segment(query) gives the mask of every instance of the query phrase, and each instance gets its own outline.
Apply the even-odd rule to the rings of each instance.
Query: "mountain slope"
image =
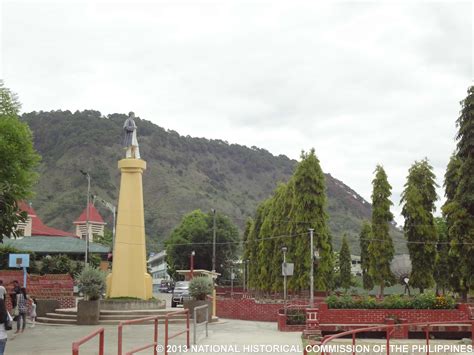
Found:
[[[227,215],[241,228],[248,217],[252,216],[258,203],[269,196],[279,182],[286,182],[293,172],[296,162],[284,156],[274,156],[265,150],[254,147],[250,148],[217,140],[181,136],[176,132],[166,130],[146,120],[137,119],[141,157],[147,161],[147,169],[143,176],[146,226],[149,244],[154,249],[162,248],[157,243],[163,241],[185,213],[197,208],[208,211],[214,208]],[[119,177],[117,162],[124,154],[121,146],[122,126],[127,116],[120,114],[113,114],[105,117],[96,111],[89,110],[81,112],[59,111],[25,113],[22,117],[32,129],[36,148],[43,158],[40,168],[40,180],[36,188],[36,195],[32,203],[45,222],[55,227],[72,230],[72,222],[81,212],[85,205],[87,183],[80,170],[90,171],[92,193],[114,203],[118,199]],[[357,236],[362,219],[370,219],[371,205],[342,182],[327,174],[326,179],[329,202],[328,211],[336,249],[340,244],[340,237],[344,231],[351,236]],[[358,253],[358,240],[351,237],[351,253]],[[110,221],[109,211],[101,209],[103,217]],[[398,240],[401,234],[395,233]],[[397,241],[396,246],[404,245]]]

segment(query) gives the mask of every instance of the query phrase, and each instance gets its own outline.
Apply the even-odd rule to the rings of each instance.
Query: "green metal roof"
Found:
[[[35,236],[33,237],[25,237],[21,239],[12,239],[4,238],[2,242],[6,245],[10,245],[20,250],[29,251],[37,253],[52,253],[75,254],[80,254],[85,252],[85,240],[72,237],[62,237],[40,236]],[[102,254],[110,252],[110,248],[96,243],[91,242],[89,245],[89,253],[100,253]]]

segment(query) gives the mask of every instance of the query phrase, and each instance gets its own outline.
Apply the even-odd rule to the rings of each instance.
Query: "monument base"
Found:
[[[138,298],[144,300],[148,300],[153,297],[152,288],[152,276],[145,272],[144,279],[144,287],[140,288],[128,288],[126,284],[122,283],[118,285],[113,285],[113,272],[108,275],[106,279],[107,293],[107,298],[127,297],[134,298]]]

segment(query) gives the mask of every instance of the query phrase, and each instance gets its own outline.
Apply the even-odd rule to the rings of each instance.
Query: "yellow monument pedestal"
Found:
[[[146,255],[143,200],[142,175],[146,167],[146,161],[139,159],[123,159],[118,162],[118,166],[121,171],[121,178],[117,219],[115,242],[113,253],[112,273],[107,276],[107,297],[134,297],[142,299],[150,299],[152,296],[152,277],[147,273],[146,260]]]

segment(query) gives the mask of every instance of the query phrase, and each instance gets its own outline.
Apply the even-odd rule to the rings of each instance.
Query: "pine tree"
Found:
[[[403,203],[402,214],[405,218],[404,229],[405,236],[408,241],[408,248],[412,265],[412,270],[410,274],[410,285],[419,289],[422,294],[426,288],[434,287],[434,280],[433,276],[437,252],[437,233],[434,221],[433,213],[436,209],[435,202],[437,200],[435,176],[432,168],[427,159],[425,159],[420,162],[416,162],[410,167],[405,188],[401,196],[401,203]]]
[[[360,239],[361,261],[362,276],[363,282],[363,288],[366,290],[373,290],[374,286],[373,280],[369,274],[370,256],[368,251],[368,247],[370,243],[371,233],[371,224],[367,221],[363,221],[362,228],[360,234]]]
[[[474,181],[474,85],[468,89],[468,95],[461,103],[462,108],[461,113],[457,121],[458,132],[456,136],[457,142],[457,156],[460,160],[459,177],[459,182],[457,186],[453,202],[450,206],[452,223],[448,231],[451,245],[450,254],[456,257],[458,268],[457,272],[459,276],[460,282],[459,286],[464,299],[466,299],[469,291],[474,289]]]
[[[298,290],[308,289],[311,260],[310,239],[308,229],[314,228],[314,248],[318,250],[320,257],[315,269],[314,284],[315,289],[326,290],[331,287],[333,275],[333,258],[331,241],[328,226],[327,203],[325,179],[317,157],[313,148],[309,153],[302,153],[300,161],[292,178],[294,186],[289,228],[290,235],[294,236],[292,246],[295,263],[294,276],[289,279],[289,289]]]
[[[250,274],[249,278],[250,286],[263,291],[278,291],[282,289],[282,280],[281,271],[282,253],[281,249],[284,245],[288,248],[287,261],[295,264],[294,276],[288,278],[288,291],[298,291],[308,289],[311,252],[308,228],[314,228],[314,244],[320,254],[320,259],[315,269],[315,285],[316,289],[326,290],[333,286],[333,261],[331,239],[328,228],[328,219],[326,211],[326,192],[324,176],[313,149],[309,154],[302,154],[302,160],[298,165],[293,176],[288,183],[279,185],[275,191],[274,195],[259,206],[245,245],[245,255],[251,260],[249,270]]]
[[[352,277],[351,270],[351,257],[349,247],[347,240],[347,235],[343,236],[342,244],[339,255],[339,275],[340,285],[343,289],[348,290],[351,286],[351,281]]]
[[[394,278],[390,268],[390,264],[394,255],[394,248],[392,239],[389,233],[389,226],[393,219],[393,214],[389,211],[392,204],[390,200],[391,192],[391,187],[388,181],[387,176],[382,166],[377,165],[375,172],[375,177],[373,181],[372,206],[372,237],[368,247],[370,264],[369,269],[369,274],[372,278],[375,284],[380,287],[380,297],[383,297],[384,287],[393,284]]]
[[[461,277],[457,269],[457,255],[450,250],[451,239],[453,236],[452,228],[455,221],[458,217],[460,210],[455,200],[456,191],[459,184],[461,160],[453,153],[448,164],[444,182],[446,201],[442,207],[443,216],[446,221],[446,239],[449,244],[448,253],[448,261],[449,283],[451,289],[457,292],[461,292]]]

